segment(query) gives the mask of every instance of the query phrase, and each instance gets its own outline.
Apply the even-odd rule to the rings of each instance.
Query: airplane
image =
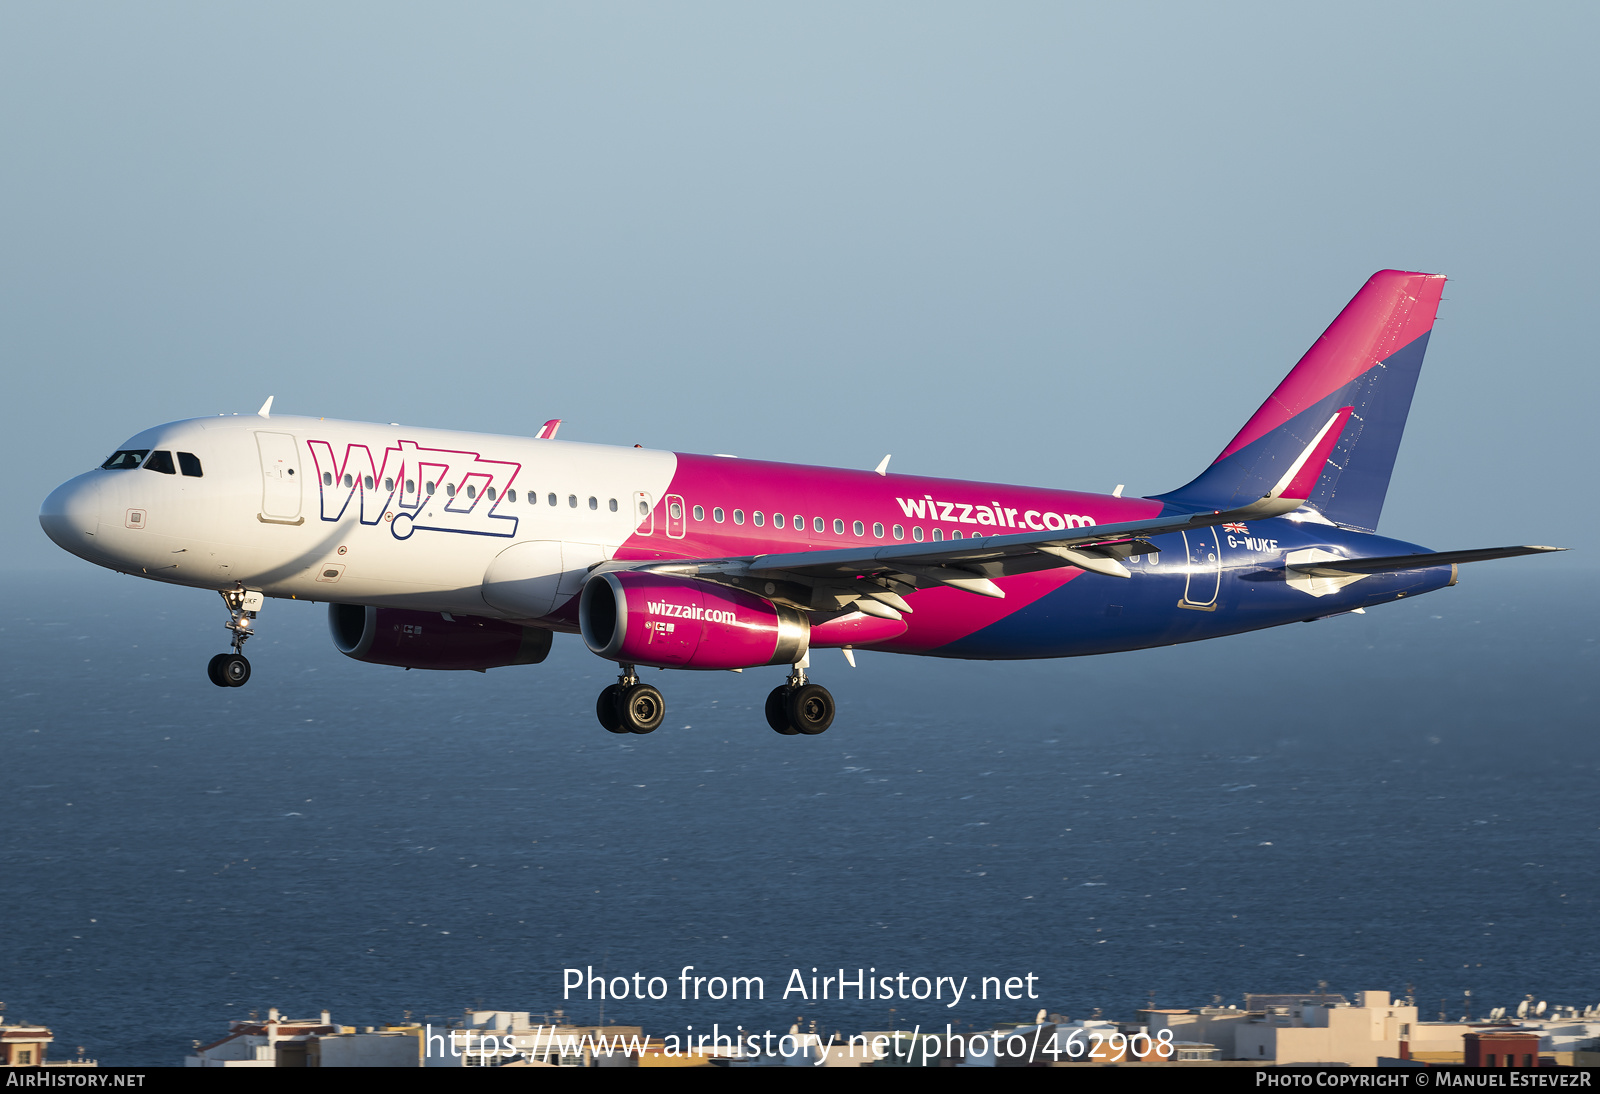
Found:
[[[558,441],[559,418],[527,438],[272,415],[270,397],[257,413],[175,421],[136,433],[100,466],[55,488],[40,508],[42,529],[67,552],[118,572],[222,594],[232,650],[212,657],[207,673],[216,686],[241,687],[252,673],[242,650],[268,597],[327,602],[334,647],[358,661],[410,669],[485,670],[543,661],[557,632],[578,633],[591,652],[618,665],[619,677],[597,697],[597,720],[611,733],[650,734],[667,711],[661,691],[639,679],[640,666],[706,671],[788,666],[764,707],[769,726],[782,735],[819,735],[835,720],[832,694],[809,678],[810,650],[838,648],[940,657],[989,660],[1078,656],[1172,645],[1359,611],[1456,584],[1461,563],[1562,549],[1522,546],[1437,552],[1375,533],[1445,280],[1442,276],[1385,269],[1373,275],[1213,462],[1189,484],[1141,498],[888,473],[889,456],[873,470],[851,470]]]

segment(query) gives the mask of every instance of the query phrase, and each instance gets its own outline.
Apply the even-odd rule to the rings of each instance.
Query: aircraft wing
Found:
[[[1392,556],[1326,560],[1290,565],[1288,569],[1310,575],[1327,577],[1400,571],[1432,566],[1450,565],[1486,560],[1568,550],[1564,548],[1548,546],[1510,546],[1497,548]]]
[[[1094,573],[1123,578],[1132,576],[1118,559],[1157,551],[1144,537],[1235,522],[1276,517],[1298,509],[1310,495],[1328,456],[1353,408],[1346,407],[1333,414],[1266,494],[1242,507],[1080,528],[943,541],[772,554],[733,559],[606,563],[596,569],[633,569],[680,574],[735,585],[752,578],[769,598],[807,611],[836,611],[847,607],[895,620],[912,610],[903,593],[944,585],[982,596],[1002,598],[1006,595],[993,579],[1070,565]]]
[[[836,611],[849,606],[873,615],[895,618],[911,609],[902,595],[925,587],[948,586],[979,595],[1002,598],[1006,593],[993,582],[997,578],[1067,565],[1121,579],[1131,576],[1120,560],[1131,555],[1158,553],[1146,537],[1277,515],[1299,503],[1264,499],[1249,506],[1226,511],[1183,514],[1096,526],[925,543],[900,543],[838,549],[793,552],[725,559],[609,562],[596,569],[634,569],[694,576],[723,583],[760,582],[766,596],[810,611]]]

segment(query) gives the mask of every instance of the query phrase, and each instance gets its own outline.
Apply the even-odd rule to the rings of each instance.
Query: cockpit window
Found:
[[[109,458],[101,465],[102,469],[121,470],[139,468],[150,450],[119,450]]]
[[[179,465],[183,475],[189,477],[203,477],[202,469],[200,461],[194,454],[180,451],[177,455]]]
[[[171,452],[163,450],[156,450],[149,455],[144,464],[145,469],[151,470],[170,475],[176,474],[176,469],[173,461]]]

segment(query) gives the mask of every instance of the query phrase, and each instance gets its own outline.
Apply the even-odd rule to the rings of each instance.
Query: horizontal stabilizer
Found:
[[[1497,548],[1367,558],[1329,559],[1290,565],[1288,569],[1314,576],[1360,575],[1398,571],[1560,551],[1567,549],[1548,546],[1509,546]]]

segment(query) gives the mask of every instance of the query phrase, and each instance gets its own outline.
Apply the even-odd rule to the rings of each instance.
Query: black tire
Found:
[[[251,667],[249,661],[241,654],[225,654],[219,663],[218,674],[225,682],[225,686],[240,687],[247,683],[251,675]]]
[[[611,684],[600,693],[596,705],[596,715],[603,728],[612,733],[624,734],[632,732],[623,726],[618,707],[618,699],[621,689],[619,684]]]
[[[788,722],[787,701],[790,689],[789,685],[782,685],[770,692],[765,704],[765,716],[772,729],[783,735],[796,735],[800,731]]]
[[[210,659],[207,668],[207,676],[213,684],[219,687],[230,687],[229,682],[224,677],[221,670],[222,664],[230,655],[222,652]]]
[[[637,734],[648,734],[660,726],[666,711],[664,700],[660,692],[649,684],[637,684],[622,690],[617,706],[621,724],[630,732]]]
[[[810,684],[792,689],[785,706],[789,721],[800,734],[810,735],[820,734],[828,729],[834,719],[835,704],[830,692],[819,685]]]

